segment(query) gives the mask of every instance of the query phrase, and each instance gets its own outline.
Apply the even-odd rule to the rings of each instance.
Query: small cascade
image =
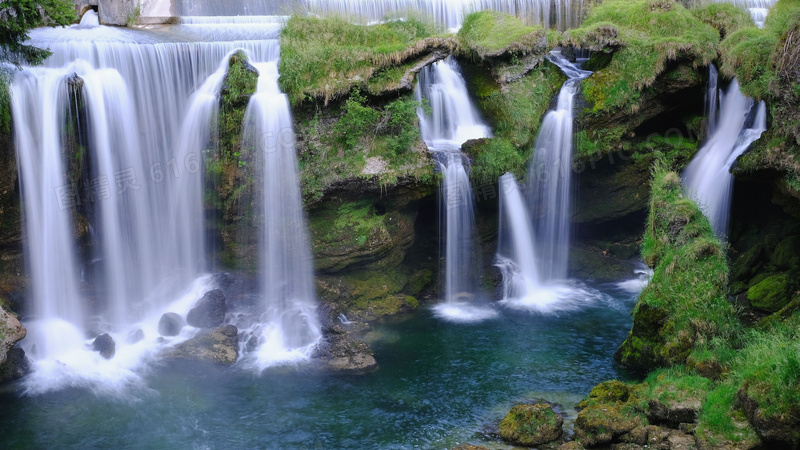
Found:
[[[547,113],[540,128],[529,169],[529,198],[534,221],[539,272],[543,282],[566,279],[570,232],[572,155],[573,145],[573,101],[583,79],[589,76],[591,72],[582,70],[562,56],[560,52],[553,51],[549,60],[557,65],[569,77],[560,90],[556,108]]]
[[[418,111],[422,137],[437,163],[437,167],[444,176],[440,188],[440,227],[444,250],[444,303],[439,306],[438,313],[452,320],[467,321],[481,320],[493,316],[495,311],[475,306],[477,271],[477,250],[475,236],[474,200],[468,174],[468,159],[461,151],[461,145],[468,140],[491,136],[491,131],[482,121],[477,110],[470,100],[465,82],[454,59],[450,57],[425,68],[420,74],[416,94],[417,100],[429,102],[431,114],[426,114],[422,108]]]
[[[255,353],[258,368],[309,358],[322,334],[316,316],[316,300],[310,243],[301,198],[291,113],[287,97],[279,89],[277,59],[269,62],[253,64],[259,73],[257,91],[251,98],[245,115],[244,146],[258,153],[263,160],[263,195],[264,227],[261,238],[261,289],[263,314],[257,327],[259,346]]]
[[[92,12],[86,12],[81,23],[64,29],[32,29],[30,43],[54,52],[41,66],[17,72],[12,83],[14,128],[26,227],[26,260],[31,277],[30,306],[25,320],[29,336],[20,344],[33,360],[36,373],[27,379],[28,389],[34,392],[71,384],[106,382],[117,387],[118,382],[136,380],[138,367],[160,349],[190,338],[197,330],[187,326],[180,335],[160,342],[157,324],[163,312],[185,315],[198,299],[215,285],[203,272],[207,270],[203,213],[202,172],[203,151],[213,148],[211,125],[217,120],[218,92],[228,67],[228,57],[235,49],[244,49],[254,61],[275,61],[278,55],[277,23],[241,24],[238,36],[259,35],[259,41],[230,39],[236,32],[206,25],[183,25],[168,27],[158,32],[98,26]],[[108,332],[117,343],[116,356],[108,362],[87,348],[96,335]],[[75,236],[89,230],[92,245],[78,255]],[[128,343],[128,334],[144,332],[144,340]],[[72,136],[79,126],[77,142],[62,141],[62,136]]]
[[[535,236],[531,224],[527,203],[513,174],[507,173],[499,178],[500,195],[498,251],[496,259],[496,264],[501,270],[504,280],[504,298],[522,298],[538,290],[541,285],[536,260]]]
[[[758,103],[744,95],[739,88],[738,82],[734,79],[726,92],[719,91],[719,114],[715,125],[713,120],[709,120],[708,140],[689,164],[683,174],[683,184],[686,192],[698,205],[710,222],[715,234],[721,239],[726,238],[733,184],[733,177],[729,171],[735,162],[766,129],[766,106],[763,101]],[[711,76],[709,90],[717,91],[716,77]],[[712,65],[712,73],[716,72]]]
[[[707,118],[707,135],[713,135],[716,131],[717,117],[719,106],[718,72],[712,63],[709,70],[709,80],[705,100],[705,115]]]
[[[547,113],[540,129],[529,170],[530,183],[524,194],[513,175],[508,173],[500,177],[500,202],[498,250],[494,263],[503,273],[504,304],[512,308],[544,312],[568,310],[596,299],[595,293],[566,279],[569,243],[572,147],[573,143],[573,100],[582,80],[591,74],[565,59],[559,51],[553,51],[550,58],[568,77],[559,94],[557,108]]]
[[[703,5],[713,3],[729,3],[749,13],[758,28],[763,28],[765,20],[770,8],[778,1],[776,0],[695,0],[695,5]]]

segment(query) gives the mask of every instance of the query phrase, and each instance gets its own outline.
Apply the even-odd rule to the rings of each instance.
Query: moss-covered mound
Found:
[[[691,200],[683,196],[679,176],[660,165],[655,171],[652,186],[650,211],[643,243],[643,257],[654,270],[653,279],[641,294],[633,313],[634,325],[628,337],[614,356],[626,366],[645,372],[655,367],[683,363],[695,346],[717,337],[728,340],[736,330],[737,318],[733,308],[726,298],[727,276],[727,262],[719,242],[714,236],[708,221]]]
[[[613,54],[609,64],[584,81],[583,90],[595,113],[626,109],[634,112],[643,106],[639,102],[642,90],[652,85],[660,74],[667,69],[670,61],[686,61],[695,66],[707,66],[716,58],[719,33],[716,29],[698,19],[679,3],[669,0],[607,0],[592,9],[582,27],[565,33],[567,41],[576,46]]]
[[[294,105],[309,99],[319,99],[327,102],[348,93],[355,87],[381,92],[398,86],[411,68],[420,69],[419,60],[429,59],[430,55],[439,51],[439,60],[455,48],[457,42],[448,38],[433,37],[436,31],[432,25],[415,19],[391,21],[382,24],[366,26],[356,25],[336,17],[320,18],[292,16],[282,30],[281,39],[280,83],[282,90],[288,94]]]
[[[501,437],[511,443],[524,446],[536,446],[555,441],[561,438],[562,432],[563,419],[555,413],[549,404],[534,404],[530,405],[515,405],[500,423],[499,428]]]

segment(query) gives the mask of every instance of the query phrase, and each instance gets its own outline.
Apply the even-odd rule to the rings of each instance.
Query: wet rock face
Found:
[[[238,331],[236,327],[231,324],[208,331],[204,332],[178,345],[163,356],[167,359],[204,362],[227,366],[231,365],[236,362],[238,355]]]
[[[21,378],[31,372],[30,364],[24,352],[21,348],[14,347],[7,352],[5,362],[0,363],[0,383],[15,380]]]
[[[313,357],[317,358],[330,369],[334,371],[345,372],[363,372],[377,367],[377,363],[371,350],[368,345],[354,338],[348,334],[330,334],[324,337],[324,341],[318,346]]]
[[[93,341],[92,348],[93,351],[99,352],[102,357],[106,359],[110,359],[114,358],[116,345],[114,339],[108,334],[106,333],[99,336]]]
[[[563,421],[562,417],[554,412],[550,405],[541,403],[530,405],[515,405],[500,423],[500,435],[506,441],[514,444],[526,446],[536,446],[555,441],[561,438]]]
[[[170,312],[163,314],[159,321],[158,328],[159,334],[163,336],[177,336],[185,325],[184,319],[176,313]]]
[[[200,328],[210,328],[220,326],[224,321],[227,310],[226,298],[221,290],[216,289],[206,293],[189,312],[187,316],[187,323],[192,326]]]
[[[18,342],[26,336],[27,332],[26,330],[15,316],[7,312],[0,307],[0,364],[2,364],[6,359],[8,351]]]

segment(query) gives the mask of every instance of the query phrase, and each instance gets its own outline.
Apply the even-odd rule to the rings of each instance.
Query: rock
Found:
[[[580,411],[575,422],[575,438],[583,445],[587,447],[610,444],[616,439],[641,425],[640,419],[623,412],[615,406],[599,404],[592,404]]]
[[[751,286],[747,292],[747,297],[753,307],[772,312],[778,311],[789,303],[790,299],[789,290],[789,277],[785,274],[774,274]]]
[[[135,18],[136,5],[133,0],[98,0],[98,10],[100,23],[106,25],[111,25],[124,26],[128,24],[129,19]]]
[[[772,444],[772,448],[798,448],[800,445],[800,419],[792,414],[770,414],[752,397],[748,393],[748,386],[746,385],[737,393],[737,403],[743,410],[749,422],[761,438],[766,442]]]
[[[170,312],[163,314],[159,321],[158,328],[159,334],[163,336],[177,336],[185,325],[184,319],[176,313]]]
[[[360,372],[375,368],[377,364],[372,351],[367,344],[356,339],[347,334],[332,334],[325,336],[324,342],[319,345],[315,352],[314,356],[318,358],[322,361],[331,369],[335,371],[351,371]]]
[[[6,360],[2,363],[0,363],[0,383],[15,380],[21,378],[31,372],[31,368],[30,363],[24,352],[21,348],[15,347],[7,351]]]
[[[116,345],[112,337],[107,333],[106,333],[99,336],[93,341],[92,348],[93,351],[99,352],[102,357],[106,359],[110,359],[114,358]]]
[[[574,441],[570,442],[569,442],[562,444],[559,448],[558,446],[558,450],[584,450],[585,447],[578,442]]]
[[[0,307],[0,365],[6,360],[7,354],[12,347],[26,336],[27,331],[15,316],[7,312]]]
[[[482,446],[478,446],[471,444],[463,444],[452,448],[451,450],[490,450],[486,447]]]
[[[142,329],[138,329],[130,332],[127,337],[126,342],[129,344],[135,344],[143,340],[145,337],[144,333]]]
[[[696,398],[688,398],[668,404],[662,402],[657,399],[651,399],[648,403],[648,420],[652,423],[665,424],[676,429],[681,423],[694,423],[697,419],[701,405],[701,401]]]
[[[504,440],[513,444],[527,446],[536,446],[555,441],[561,438],[562,434],[563,418],[554,412],[550,405],[541,403],[530,405],[515,405],[499,424],[500,435]]]
[[[576,408],[581,409],[585,408],[592,399],[602,403],[609,403],[613,404],[619,402],[623,403],[627,401],[630,395],[630,387],[624,383],[617,380],[612,380],[598,384],[592,389],[587,399],[585,399],[576,405]]]
[[[207,362],[222,365],[231,365],[235,363],[238,357],[238,331],[236,327],[232,325],[227,325],[215,329],[202,332],[196,336],[182,343],[175,346],[175,348],[167,352],[164,357],[168,359]]]
[[[220,326],[224,321],[227,310],[226,299],[222,291],[216,289],[206,293],[195,305],[189,312],[187,316],[187,323],[192,326],[200,328],[211,328]]]
[[[789,269],[800,264],[798,261],[798,250],[800,250],[800,236],[792,236],[783,240],[777,244],[771,256],[771,262],[777,267],[781,269]]]

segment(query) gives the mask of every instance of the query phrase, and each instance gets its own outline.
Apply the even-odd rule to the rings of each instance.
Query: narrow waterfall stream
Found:
[[[570,240],[571,190],[574,108],[573,101],[582,81],[592,73],[565,59],[559,51],[552,51],[550,59],[569,77],[559,92],[556,108],[547,113],[542,122],[529,169],[529,185],[524,195],[513,175],[509,173],[500,177],[500,218],[498,250],[495,264],[503,273],[504,303],[510,307],[546,311],[575,308],[577,304],[592,297],[590,292],[567,281],[567,266]]]
[[[443,241],[444,271],[444,300],[438,311],[443,317],[458,321],[479,321],[494,316],[495,312],[489,308],[476,306],[480,302],[477,298],[478,261],[475,232],[475,216],[472,189],[468,174],[468,159],[461,151],[461,145],[468,140],[491,136],[491,130],[484,124],[471,100],[457,62],[450,57],[425,68],[420,74],[416,94],[418,101],[428,101],[431,111],[428,115],[420,108],[419,112],[422,137],[432,154],[443,177],[440,188],[440,233]]]
[[[709,220],[716,235],[721,239],[726,239],[733,186],[733,177],[730,170],[737,158],[743,154],[766,130],[766,106],[763,101],[758,103],[742,94],[737,81],[733,80],[725,93],[718,88],[716,69],[711,66],[707,102],[709,112],[708,139],[689,164],[683,174],[683,184],[688,195],[697,202],[700,208]],[[718,118],[715,109],[718,100],[719,106]]]

